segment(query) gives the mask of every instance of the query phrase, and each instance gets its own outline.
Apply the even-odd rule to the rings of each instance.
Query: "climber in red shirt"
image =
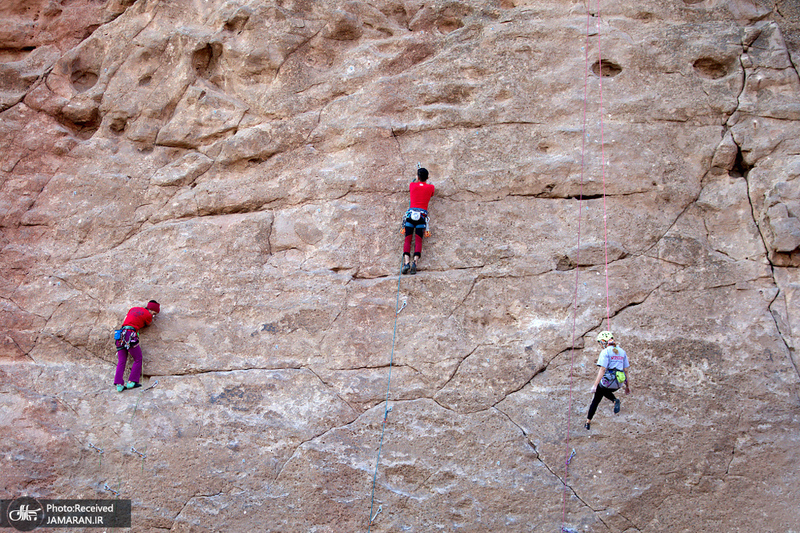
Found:
[[[428,227],[428,206],[430,199],[434,194],[435,189],[434,185],[427,183],[428,177],[428,170],[420,167],[417,171],[417,179],[409,184],[410,206],[404,217],[405,240],[404,242],[402,274],[416,274],[417,262],[421,256],[423,238]],[[414,259],[411,263],[411,243],[414,235],[416,235],[414,250]]]
[[[139,342],[138,331],[152,323],[154,318],[160,311],[160,306],[157,301],[151,300],[144,307],[134,307],[130,309],[123,322],[121,329],[115,331],[115,343],[117,350],[118,360],[114,382],[118,392],[141,386],[139,382],[141,378],[142,364],[142,352]],[[124,382],[124,372],[129,354],[133,357],[133,361],[128,382]]]

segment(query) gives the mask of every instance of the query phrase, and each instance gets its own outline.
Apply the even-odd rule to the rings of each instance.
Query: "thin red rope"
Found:
[[[597,35],[597,39],[599,83],[599,115],[601,158],[601,164],[603,184],[603,213],[604,235],[604,255],[605,275],[606,297],[606,308],[607,330],[611,331],[612,329],[610,314],[610,297],[608,267],[608,239],[607,216],[606,193],[606,171],[603,114],[603,92],[602,59],[600,33],[599,20],[600,22],[600,0],[597,0],[597,18],[598,22]]]
[[[562,505],[562,524],[561,531],[569,531],[566,527],[566,519],[569,467],[572,456],[572,451],[569,444],[571,426],[573,395],[574,351],[575,353],[578,306],[579,282],[579,273],[582,220],[582,203],[586,165],[585,160],[587,129],[588,81],[589,61],[589,44],[591,21],[592,16],[590,11],[589,0],[586,4],[587,14],[587,20],[585,44],[585,61],[583,115],[580,191],[578,207],[578,229],[576,259],[576,268],[573,310],[572,339],[572,347],[570,352],[569,397],[566,436],[566,449],[565,454]],[[603,184],[604,259],[606,294],[606,309],[607,329],[611,330],[610,307],[610,298],[608,268],[608,237],[606,191],[606,174],[603,109],[602,72],[602,56],[600,32],[600,0],[597,0],[596,14],[599,91],[599,117],[601,156],[601,167]]]

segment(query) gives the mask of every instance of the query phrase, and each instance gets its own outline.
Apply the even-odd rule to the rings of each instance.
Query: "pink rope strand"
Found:
[[[586,142],[588,87],[589,55],[589,42],[591,15],[587,2],[587,28],[584,48],[585,52],[584,89],[582,125],[582,134],[581,167],[578,209],[578,218],[575,279],[573,310],[572,337],[572,346],[570,352],[569,392],[568,411],[566,433],[566,450],[565,454],[562,502],[562,531],[565,531],[567,503],[569,466],[572,455],[569,444],[570,438],[572,407],[573,403],[573,384],[574,356],[576,341],[579,283],[579,272],[581,239],[582,203],[585,174],[585,162]]]
[[[602,59],[600,33],[600,0],[597,0],[597,42],[599,82],[599,116],[602,178],[603,184],[603,213],[604,235],[604,255],[606,298],[606,309],[607,329],[612,330],[610,315],[610,297],[608,267],[608,239],[607,216],[606,191],[606,174],[605,151],[604,135],[603,106],[603,86]]]
[[[569,446],[573,397],[573,379],[578,307],[580,250],[581,239],[582,200],[585,176],[585,160],[587,129],[587,107],[588,97],[589,43],[591,20],[591,14],[588,0],[587,1],[587,20],[585,46],[585,60],[583,117],[580,191],[578,211],[578,233],[577,240],[575,288],[574,295],[572,332],[572,347],[570,353],[569,394],[564,471],[562,506],[562,524],[561,531],[569,531],[566,525],[566,518],[569,466],[574,453]],[[607,177],[605,152],[603,110],[603,75],[602,68],[603,64],[600,31],[600,0],[597,0],[596,17],[599,90],[599,119],[602,179],[603,183],[603,220],[604,242],[604,266],[606,297],[606,315],[607,329],[611,331],[609,278],[608,269],[608,235],[606,194],[607,190]]]

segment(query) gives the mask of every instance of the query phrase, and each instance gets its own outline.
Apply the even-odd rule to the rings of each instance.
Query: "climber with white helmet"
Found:
[[[597,363],[599,369],[591,390],[594,396],[589,408],[585,428],[589,430],[592,419],[603,397],[607,398],[614,403],[614,414],[619,413],[621,407],[620,400],[615,397],[614,392],[624,384],[626,394],[630,394],[629,376],[626,371],[629,366],[629,362],[625,351],[618,346],[611,331],[601,331],[597,336],[596,340],[602,347]]]

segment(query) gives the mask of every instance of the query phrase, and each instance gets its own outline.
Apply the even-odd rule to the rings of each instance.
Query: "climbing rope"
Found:
[[[396,339],[398,317],[400,312],[405,308],[407,301],[404,301],[402,307],[400,307],[400,288],[401,274],[398,273],[395,313],[392,344],[387,384],[387,390],[385,402],[384,413],[381,430],[380,440],[375,469],[373,477],[368,532],[370,532],[372,524],[377,516],[382,510],[382,505],[378,507],[378,511],[373,514],[375,499],[375,491],[378,472],[388,414],[392,411],[389,405],[389,401],[391,385],[391,378]]]
[[[602,55],[601,50],[600,27],[600,0],[597,0],[597,44],[599,83],[598,87],[599,103],[599,111],[598,109],[600,136],[601,160],[600,164],[602,173],[603,191],[603,213],[604,235],[604,266],[606,297],[606,309],[607,329],[612,330],[610,314],[610,301],[609,286],[608,263],[608,239],[607,216],[606,191],[606,173],[605,154],[604,131],[603,110]]]
[[[147,387],[142,389],[139,394],[130,419],[128,424],[132,424],[144,392],[155,388],[158,384],[158,380],[155,380],[152,384]],[[109,486],[107,481],[103,484],[103,491],[109,492],[118,498],[120,495],[122,487],[122,482],[118,477],[117,482],[117,487],[121,490],[116,490]],[[98,472],[102,467],[102,459],[105,453],[104,449],[97,446],[91,442],[88,442],[87,447],[93,450],[99,455]],[[146,453],[138,450],[132,445],[129,452],[141,458],[142,464],[142,474],[144,474],[144,466],[147,455]]]
[[[574,298],[573,305],[572,338],[572,346],[570,352],[569,390],[567,423],[566,432],[566,448],[564,466],[562,505],[562,522],[560,531],[564,533],[571,533],[575,531],[566,525],[569,466],[576,453],[574,448],[570,448],[571,417],[573,408],[573,387],[574,359],[576,344],[580,266],[580,255],[581,243],[583,194],[586,166],[586,153],[589,51],[592,15],[588,0],[586,6],[587,14],[586,33],[584,47],[585,57],[584,80],[584,92],[582,116],[582,138],[580,183],[578,207],[578,218]],[[606,304],[606,316],[608,328],[611,329],[608,271],[608,264],[606,188],[606,180],[603,115],[602,78],[602,56],[600,44],[600,0],[597,0],[596,17],[596,25],[599,80],[599,118],[601,153],[601,165],[603,181],[604,262],[605,266]]]
[[[154,380],[156,381],[151,385],[146,388],[143,388],[140,392],[131,417],[129,424],[132,423],[135,416],[137,412],[139,404],[144,393],[146,391],[156,387],[158,384],[158,380]]]

